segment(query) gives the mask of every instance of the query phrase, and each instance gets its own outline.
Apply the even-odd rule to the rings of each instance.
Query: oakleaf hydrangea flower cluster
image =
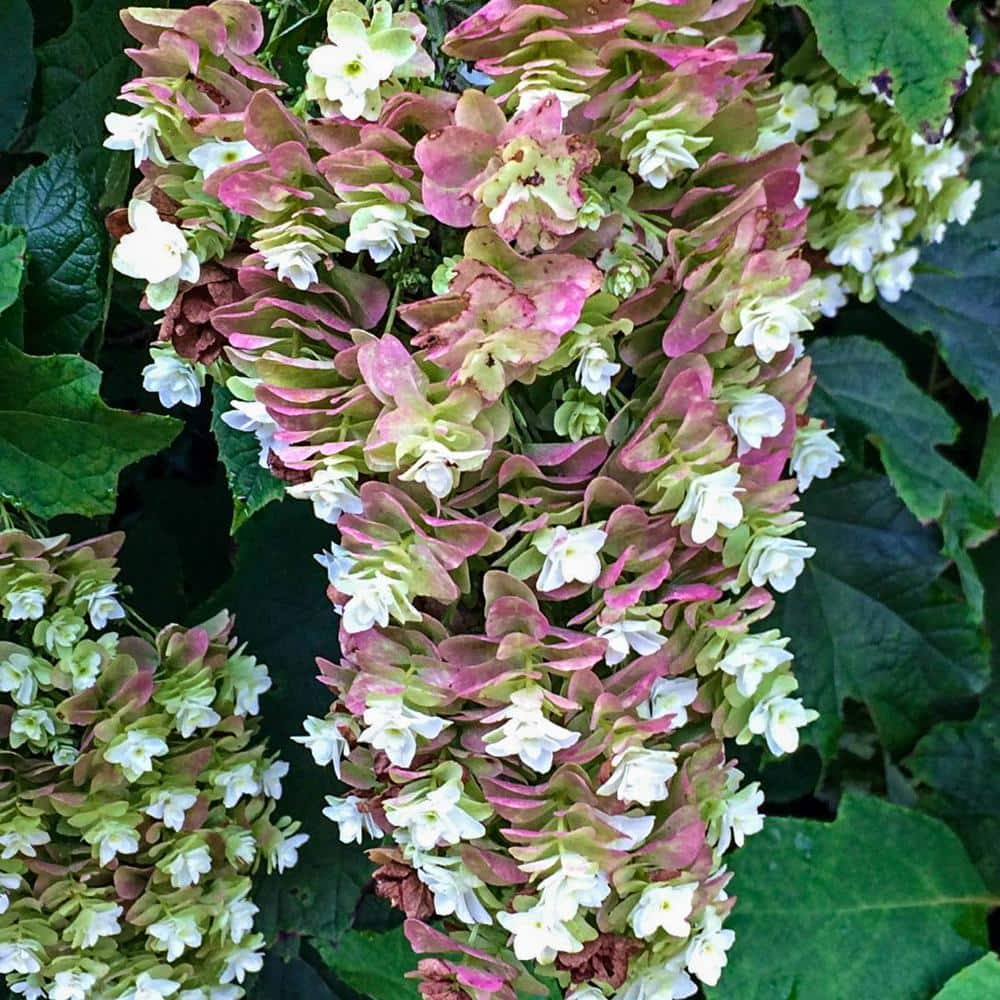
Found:
[[[232,619],[224,612],[193,630],[169,625],[152,642],[124,632],[126,614],[118,588],[115,557],[123,538],[115,534],[71,546],[66,536],[38,539],[16,530],[0,532],[0,972],[12,993],[30,1000],[234,1000],[244,995],[243,981],[262,967],[262,935],[255,933],[251,875],[260,868],[280,871],[295,864],[304,837],[292,821],[275,813],[287,767],[255,739],[259,696],[271,686],[267,670],[232,637]]]
[[[125,14],[142,73],[122,94],[140,108],[136,122],[109,121],[117,146],[133,149],[145,176],[134,195],[162,220],[162,260],[141,256],[149,306],[170,301],[144,382],[168,404],[196,402],[209,373],[234,396],[226,424],[258,437],[261,461],[331,528],[331,546],[318,554],[341,625],[340,660],[319,660],[333,702],[305,720],[300,742],[345,785],[324,810],[346,843],[371,844],[377,891],[405,911],[424,998],[462,1000],[550,995],[538,976],[558,981],[567,1000],[671,1000],[718,982],[731,944],[725,852],[761,829],[763,792],[738,771],[724,744],[761,738],[773,755],[793,752],[814,714],[799,698],[787,639],[765,624],[775,593],[790,592],[815,550],[798,537],[797,494],[842,462],[832,429],[806,412],[812,380],[802,338],[863,278],[812,275],[804,247],[833,245],[860,219],[893,210],[899,241],[933,216],[902,220],[910,189],[884,151],[890,134],[829,83],[774,85],[749,18],[753,0],[569,0],[558,5],[491,0],[444,39],[444,52],[490,86],[449,93],[424,49],[425,28],[412,11],[333,0],[324,36],[306,56],[306,87],[292,107],[257,55],[265,34],[257,10],[241,0],[219,0],[202,8]],[[948,217],[960,180],[942,174],[934,211]],[[148,209],[132,206],[133,229],[147,225]]]
[[[804,149],[797,203],[809,206],[808,244],[826,258],[818,272],[824,281],[824,315],[833,315],[846,301],[849,292],[868,302],[877,295],[893,303],[911,288],[921,245],[941,242],[949,225],[967,225],[981,196],[981,182],[965,177],[971,154],[951,137],[954,124],[950,117],[938,134],[915,133],[895,110],[889,82],[876,77],[864,91],[858,93],[821,62],[808,80],[780,84],[780,99],[762,102],[763,123],[759,147],[764,149],[793,139]],[[968,86],[980,62],[973,51],[966,66],[962,89]]]

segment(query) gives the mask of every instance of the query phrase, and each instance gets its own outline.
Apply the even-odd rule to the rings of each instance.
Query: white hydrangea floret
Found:
[[[326,523],[336,524],[343,513],[356,514],[363,512],[363,505],[354,484],[359,474],[356,466],[349,462],[335,462],[317,469],[308,481],[286,487],[286,493],[294,498],[311,501],[315,516]]]
[[[797,429],[790,457],[790,467],[798,482],[799,491],[807,490],[815,479],[826,479],[844,460],[839,447],[832,437],[834,429],[824,427],[820,420],[814,419]]]
[[[860,169],[852,173],[842,191],[838,203],[841,209],[853,210],[864,207],[879,207],[884,201],[883,191],[893,180],[896,175],[894,171],[887,169]]]
[[[656,128],[647,130],[639,143],[633,146],[628,154],[629,169],[653,188],[662,189],[681,171],[697,169],[699,163],[695,154],[711,144],[712,138],[692,135],[681,129],[673,128]],[[643,120],[623,133],[623,142],[627,143],[639,130],[644,129],[646,124]]]
[[[696,678],[676,677],[672,678],[658,678],[651,687],[649,697],[637,707],[639,718],[650,719],[662,718],[668,715],[672,716],[672,728],[680,728],[688,722],[688,709],[696,699],[698,694],[698,682]]]
[[[704,544],[717,533],[720,525],[733,530],[742,522],[743,508],[737,494],[745,491],[739,486],[741,472],[737,463],[725,468],[709,474],[692,476],[683,502],[674,518],[674,524],[684,524],[692,521],[691,538],[695,544]]]
[[[144,774],[153,769],[153,759],[167,755],[169,749],[167,743],[160,737],[145,730],[131,729],[113,742],[103,751],[105,760],[119,766],[129,781],[136,781]]]
[[[384,751],[392,764],[399,767],[410,767],[417,750],[417,736],[432,740],[451,724],[445,720],[417,711],[406,705],[401,694],[368,693],[363,719],[366,728],[360,733],[359,742],[370,744],[374,749]]]
[[[552,768],[554,752],[574,746],[580,738],[580,734],[558,725],[547,718],[544,713],[547,692],[536,684],[511,692],[509,706],[482,719],[483,724],[504,723],[485,735],[484,743],[487,754],[498,757],[517,756],[523,764],[539,773],[547,773]]]
[[[805,560],[815,555],[815,548],[800,540],[770,535],[757,535],[750,544],[745,561],[746,570],[754,586],[770,586],[779,593],[787,593],[793,588],[798,577],[804,569]]]
[[[875,266],[872,272],[872,277],[881,297],[889,302],[898,302],[904,292],[912,288],[914,278],[913,268],[919,257],[919,249],[912,247],[882,259]]]
[[[698,888],[698,883],[684,883],[677,885],[652,884],[645,887],[629,917],[629,923],[638,938],[647,939],[661,929],[673,937],[686,938],[691,934],[691,926],[688,920],[692,912],[694,896]]]
[[[146,391],[157,394],[162,405],[168,409],[180,404],[191,407],[198,406],[201,400],[201,392],[205,379],[204,368],[179,356],[170,344],[152,346],[150,352],[151,362],[142,369],[143,387]]]
[[[159,124],[157,114],[148,108],[131,115],[126,115],[114,112],[107,114],[104,120],[105,127],[110,134],[103,142],[104,147],[112,150],[133,152],[133,164],[137,169],[147,160],[161,167],[167,166],[168,162],[161,149],[158,139]]]
[[[737,455],[742,456],[748,451],[760,448],[765,440],[779,435],[784,427],[786,416],[785,406],[773,396],[762,392],[747,392],[740,395],[734,403],[727,418],[727,423],[737,437]]]
[[[600,525],[587,525],[569,530],[563,526],[548,528],[536,533],[532,542],[534,548],[545,556],[537,581],[538,590],[544,593],[556,590],[568,583],[579,582],[586,584],[593,584],[600,575],[602,568],[599,554],[607,538],[607,534]]]
[[[246,140],[229,141],[225,140],[210,140],[193,148],[189,154],[190,161],[202,171],[203,176],[207,178],[221,168],[250,159],[261,154],[259,150]]]
[[[752,347],[760,360],[768,364],[778,354],[788,349],[793,335],[812,329],[812,324],[797,302],[797,296],[756,296],[739,309],[740,329],[734,342],[737,347]]]
[[[736,679],[737,690],[745,697],[750,697],[755,693],[764,677],[793,660],[793,656],[786,648],[790,639],[781,636],[777,630],[770,630],[764,633],[743,635],[734,642],[718,665],[720,670]]]
[[[326,806],[322,811],[324,816],[338,825],[340,841],[345,844],[354,843],[362,844],[365,834],[376,839],[382,836],[383,832],[370,812],[365,811],[360,808],[362,800],[352,794],[345,797],[326,796]]]
[[[348,252],[359,254],[367,252],[374,263],[382,263],[405,246],[417,244],[418,239],[425,239],[430,234],[426,228],[413,222],[407,206],[393,203],[381,203],[360,208],[351,216],[345,248]]]
[[[728,960],[727,953],[735,941],[735,933],[731,930],[723,927],[722,919],[713,907],[706,907],[702,919],[701,926],[695,936],[691,939],[685,952],[685,961],[689,972],[708,986],[718,985],[722,972]]]
[[[816,710],[806,709],[800,699],[787,697],[788,693],[796,687],[795,681],[787,676],[776,681],[769,694],[754,706],[747,723],[747,729],[751,734],[764,736],[770,752],[776,756],[793,753],[799,748],[799,730],[818,717]]]
[[[656,801],[662,801],[667,798],[669,781],[677,772],[677,753],[673,751],[647,749],[640,746],[630,746],[614,754],[611,761],[613,773],[597,790],[598,795],[615,795],[620,801],[637,804],[647,807]]]
[[[331,765],[338,779],[341,777],[341,759],[350,752],[351,744],[340,729],[344,721],[341,717],[333,717],[322,719],[308,715],[303,725],[307,735],[292,737],[292,740],[306,747],[311,753],[316,764],[322,766]]]
[[[666,641],[661,628],[661,623],[654,618],[625,619],[598,627],[597,636],[608,642],[604,661],[610,666],[615,666],[626,659],[630,651],[642,657],[657,652]]]
[[[200,266],[197,256],[189,247],[183,231],[172,223],[162,220],[153,205],[146,201],[133,198],[128,205],[128,218],[132,231],[124,235],[114,250],[112,257],[113,268],[128,276],[146,281],[146,298],[151,308],[164,311],[175,299],[181,281],[196,282],[200,274]]]
[[[607,352],[600,344],[590,344],[584,350],[579,357],[575,373],[575,377],[582,387],[596,395],[605,395],[610,391],[612,378],[621,370],[621,365],[617,362],[612,361]]]

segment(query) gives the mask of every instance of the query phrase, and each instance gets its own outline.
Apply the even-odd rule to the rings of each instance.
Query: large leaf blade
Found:
[[[29,357],[7,342],[0,342],[0,490],[45,519],[68,512],[92,516],[111,512],[115,505],[115,488],[119,471],[129,464],[168,446],[182,425],[172,418],[111,410],[99,396],[101,374],[98,368],[75,356]]]
[[[933,335],[950,370],[976,398],[988,400],[992,411],[1000,411],[1000,351],[996,348],[1000,335],[1000,205],[1000,155],[995,152],[978,157],[971,173],[983,184],[983,193],[973,219],[964,227],[951,227],[943,242],[923,249],[912,289],[896,303],[882,303],[883,308],[895,319],[911,329]]]
[[[967,606],[935,581],[947,563],[938,553],[937,533],[918,524],[897,499],[885,478],[837,476],[832,483],[816,483],[802,499],[807,522],[804,538],[818,550],[794,590],[779,602],[778,616],[784,633],[791,636],[803,698],[822,715],[806,733],[826,758],[835,757],[845,699],[864,704],[885,747],[892,752],[906,752],[940,716],[953,712],[986,685],[989,670],[985,640]]]
[[[949,113],[955,92],[955,81],[961,79],[970,46],[964,28],[950,17],[950,0],[885,0],[877,5],[865,0],[793,0],[806,11],[813,23],[822,53],[838,72],[858,87],[878,75],[887,74],[898,110],[913,129],[940,129]]]
[[[0,223],[24,229],[27,241],[28,263],[24,303],[27,316],[25,346],[30,353],[77,352],[103,318],[105,292],[101,278],[104,266],[105,235],[95,216],[90,196],[74,155],[67,153],[51,157],[43,165],[23,171],[0,196]]]
[[[740,900],[730,920],[737,942],[719,986],[708,993],[715,1000],[830,1000],[834,997],[870,996],[885,1000],[912,1000],[933,995],[951,975],[982,954],[987,942],[985,920],[992,901],[957,838],[940,821],[872,798],[849,795],[842,800],[835,823],[775,817],[733,858],[731,887]]]

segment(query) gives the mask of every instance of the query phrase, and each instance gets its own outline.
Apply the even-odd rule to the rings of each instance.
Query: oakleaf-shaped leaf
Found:
[[[906,762],[924,793],[920,804],[946,821],[957,831],[991,887],[1000,892],[1000,749],[1000,685],[994,685],[984,697],[977,715],[969,721],[939,723],[918,744]]]
[[[61,154],[21,173],[0,196],[0,223],[19,227],[26,232],[28,257],[28,285],[23,296],[27,316],[25,346],[30,353],[77,352],[103,318],[104,292],[101,281],[105,236],[92,207],[89,191],[81,176],[73,154]]]
[[[951,226],[942,244],[927,246],[922,250],[912,289],[896,303],[882,303],[883,308],[898,321],[913,330],[933,335],[950,370],[976,398],[987,399],[993,411],[1000,411],[1000,242],[1000,155],[992,153],[980,156],[974,163],[972,173],[984,185],[981,200],[971,221],[965,227]]]
[[[873,798],[847,795],[833,823],[777,817],[767,819],[763,831],[733,856],[731,891],[740,898],[729,922],[737,939],[719,986],[707,992],[713,1000],[830,1000],[853,997],[905,1000],[930,997],[957,971],[981,955],[987,943],[985,918],[993,904],[957,837],[936,819]]]
[[[818,382],[811,404],[812,410],[846,431],[854,426],[864,431],[879,451],[886,470],[901,498],[916,516],[923,521],[946,519],[964,541],[982,541],[996,526],[990,501],[978,485],[937,451],[937,447],[954,441],[959,429],[946,410],[909,380],[901,361],[883,345],[863,337],[847,336],[817,340],[809,349]]]
[[[29,357],[7,342],[0,342],[0,495],[10,496],[44,519],[68,512],[91,516],[114,511],[117,476],[123,467],[168,446],[182,426],[172,418],[112,410],[99,396],[101,373],[95,366],[76,356]]]
[[[857,87],[877,76],[886,75],[898,110],[913,130],[933,131],[941,128],[948,115],[969,54],[969,40],[963,27],[951,17],[949,0],[884,0],[880,4],[868,0],[793,0],[808,13],[814,25],[822,54],[838,72]]]
[[[984,687],[989,673],[984,639],[966,605],[936,580],[947,564],[939,553],[937,533],[920,525],[903,507],[886,479],[838,476],[831,482],[815,483],[802,498],[807,527],[801,536],[817,549],[794,590],[780,601],[778,611],[782,629],[792,640],[802,695],[807,704],[822,713],[805,733],[827,759],[835,756],[844,700],[853,699],[866,707],[884,746],[891,752],[905,752],[940,718],[947,715]]]
[[[98,193],[113,153],[101,147],[105,136],[104,115],[113,110],[130,113],[124,106],[116,108],[115,101],[122,83],[129,77],[131,63],[123,51],[131,40],[121,24],[120,10],[127,5],[116,0],[72,0],[73,20],[64,33],[45,42],[38,50],[39,76],[37,89],[40,115],[33,138],[32,150],[53,154],[71,147],[78,151],[84,174],[93,191]]]

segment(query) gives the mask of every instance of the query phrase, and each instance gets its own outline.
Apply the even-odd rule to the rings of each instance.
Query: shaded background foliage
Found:
[[[815,485],[805,498],[808,541],[819,549],[798,588],[781,602],[775,621],[792,640],[804,699],[823,713],[794,758],[775,763],[757,748],[740,749],[741,767],[764,784],[773,821],[734,859],[737,946],[715,997],[742,1000],[823,1000],[861,994],[908,1000],[1000,997],[1000,963],[988,956],[987,917],[1000,901],[1000,686],[993,673],[1000,634],[1000,542],[995,533],[1000,497],[1000,393],[999,82],[996,69],[996,8],[967,1],[954,9],[983,50],[986,70],[956,112],[983,147],[974,169],[986,188],[974,222],[923,254],[914,289],[898,303],[848,307],[810,345],[818,381],[815,410],[834,423],[849,463],[830,482]],[[111,273],[102,215],[125,199],[132,175],[129,157],[102,149],[103,121],[129,71],[117,0],[5,0],[0,15],[5,55],[0,74],[0,495],[45,519],[50,529],[84,534],[116,527],[129,532],[121,560],[132,606],[148,620],[193,622],[224,604],[239,615],[241,635],[270,666],[276,684],[264,702],[265,728],[291,764],[285,808],[303,820],[313,839],[290,877],[263,879],[259,903],[271,953],[254,989],[256,997],[392,1000],[417,994],[402,974],[415,964],[395,915],[370,892],[370,864],[357,849],[342,846],[319,810],[335,782],[290,740],[306,714],[320,714],[328,698],[314,679],[314,656],[336,657],[336,626],[312,555],[329,542],[329,531],[256,465],[256,446],[217,420],[226,402],[221,389],[178,421],[141,389],[139,376],[153,328],[136,284]],[[801,9],[766,8],[762,14],[781,59],[818,58],[806,35],[813,17],[824,57],[857,84],[889,60],[899,87],[900,111],[919,125],[947,113],[950,65],[966,51],[944,0],[802,0]],[[267,55],[293,88],[301,86],[301,46],[315,43],[323,24],[321,0],[282,0],[262,4],[274,28]],[[424,3],[435,56],[444,33],[478,4]],[[44,393],[75,420],[69,438],[36,403]],[[461,87],[465,67],[443,59],[441,73]]]

